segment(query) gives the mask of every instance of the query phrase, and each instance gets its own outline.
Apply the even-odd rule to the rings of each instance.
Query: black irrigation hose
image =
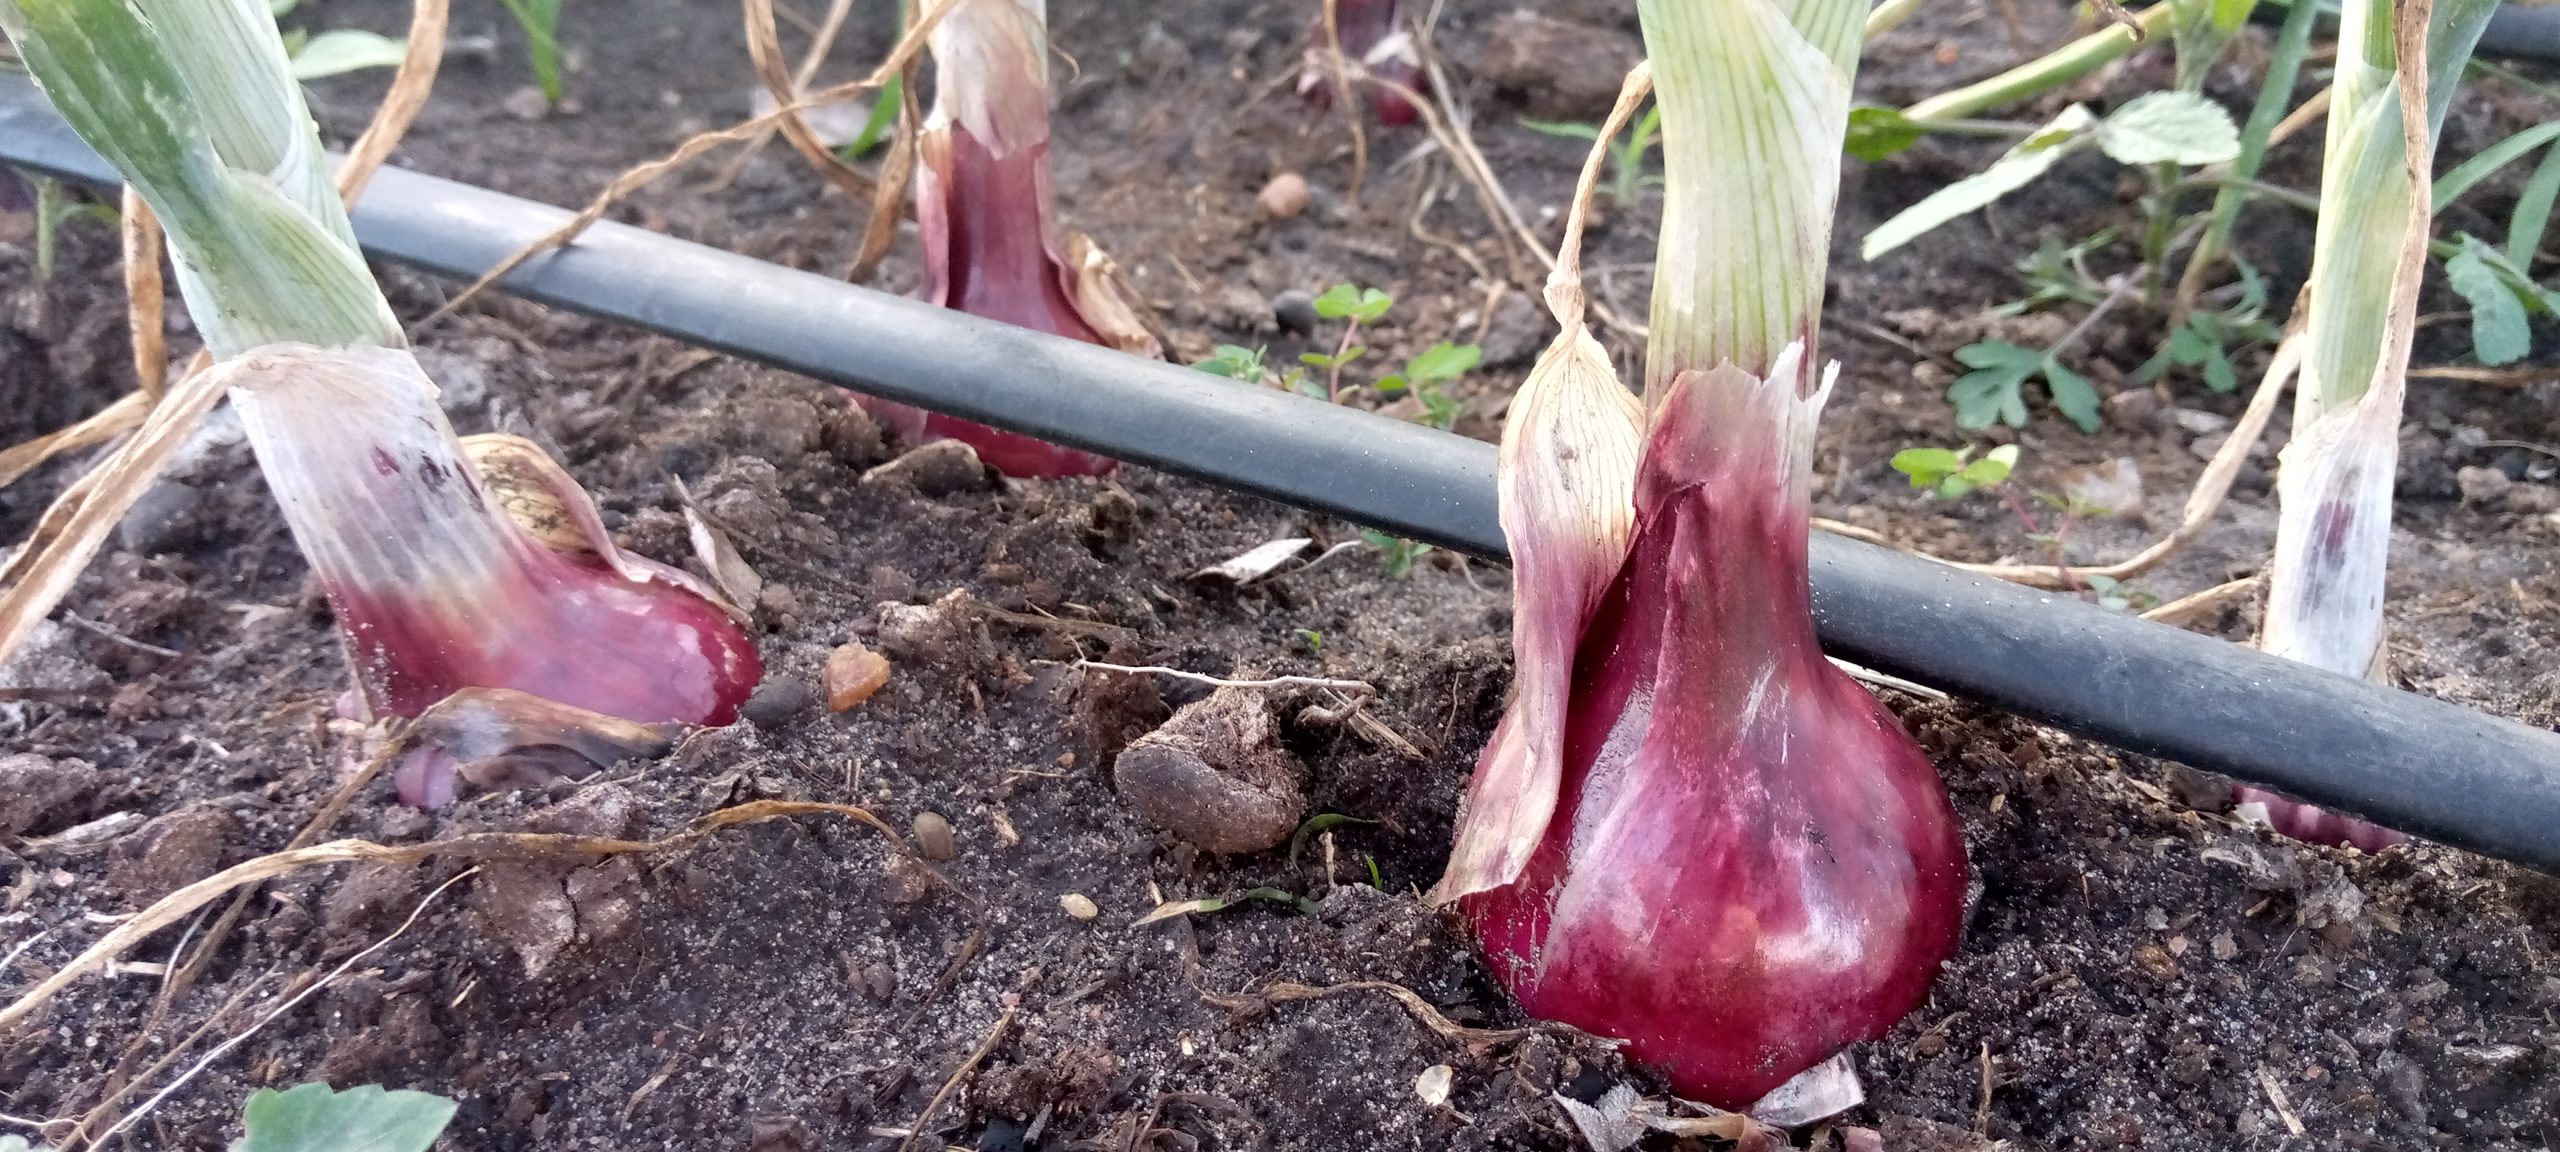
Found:
[[[535,258],[504,281],[510,292],[910,403],[1075,446],[1481,556],[1505,555],[1495,510],[1493,446],[1387,418],[1007,326],[621,225],[600,223],[565,251]],[[2432,839],[2560,873],[2560,735],[2263,655],[2253,650],[1819,532],[1812,548],[1813,605],[1824,644],[1843,658],[2113,744],[2289,792]],[[464,280],[568,218],[560,209],[394,168],[379,173],[354,216],[358,235],[373,255]],[[21,79],[0,76],[0,160],[103,186],[114,177]]]
[[[2546,3],[2534,6],[2508,3],[2492,15],[2475,49],[2475,54],[2560,62],[2560,8]]]

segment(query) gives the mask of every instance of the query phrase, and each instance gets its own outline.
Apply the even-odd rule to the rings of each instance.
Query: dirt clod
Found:
[[[1498,19],[1491,28],[1479,66],[1481,74],[1505,94],[1518,98],[1532,115],[1548,118],[1598,120],[1611,109],[1623,75],[1644,55],[1637,39],[1617,30],[1563,20],[1520,8]]]
[[[13,836],[44,828],[68,825],[79,809],[75,804],[96,786],[100,775],[89,763],[74,759],[55,759],[28,753],[0,756],[0,836]]]
[[[133,835],[116,843],[107,882],[140,905],[219,870],[229,845],[239,835],[239,823],[228,811],[201,805],[155,818]]]
[[[1114,761],[1114,781],[1121,795],[1148,820],[1207,851],[1227,855],[1261,852],[1285,842],[1303,817],[1307,805],[1299,784],[1305,769],[1278,743],[1278,726],[1264,692],[1226,686],[1177,712],[1163,725],[1129,745]]]
[[[892,660],[966,671],[985,666],[993,660],[993,651],[974,599],[966,589],[955,589],[929,605],[887,603],[877,606],[878,636],[881,651]],[[886,666],[879,670],[885,679]]]

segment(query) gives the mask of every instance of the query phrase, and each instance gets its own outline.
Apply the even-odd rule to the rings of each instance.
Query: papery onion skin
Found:
[[[1680,375],[1649,438],[1637,493],[1637,525],[1629,558],[1582,637],[1566,737],[1564,790],[1544,841],[1517,882],[1460,900],[1497,974],[1530,1013],[1625,1041],[1629,1058],[1665,1070],[1678,1094],[1741,1109],[1851,1043],[1881,1036],[1920,1002],[1960,934],[1967,879],[1960,829],[1936,770],[1889,713],[1820,654],[1809,612],[1804,454],[1810,450],[1811,411],[1789,415],[1772,404],[1819,407],[1821,396],[1796,401],[1792,352],[1765,385],[1732,368]]]

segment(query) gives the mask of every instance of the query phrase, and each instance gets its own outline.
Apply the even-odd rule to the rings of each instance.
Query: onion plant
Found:
[[[358,689],[352,707],[367,716],[414,716],[459,690],[494,689],[624,721],[722,724],[732,719],[761,673],[757,652],[727,608],[689,575],[616,550],[582,491],[545,457],[531,473],[575,532],[565,547],[544,542],[510,519],[455,435],[363,260],[266,0],[0,0],[0,19],[32,73],[71,125],[122,173],[164,223],[179,284],[289,526],[334,611]],[[414,802],[437,802],[452,795],[452,760],[425,755],[403,765],[402,794]]]
[[[1039,331],[1156,357],[1161,349],[1115,290],[1108,261],[1081,236],[1061,237],[1052,212],[1049,99],[1045,0],[957,0],[928,34],[936,69],[935,102],[920,134],[914,193],[925,264],[927,298],[943,306]],[[1116,461],[893,402],[862,396],[861,405],[915,443],[953,438],[971,444],[984,462],[1013,477],[1099,475],[1114,469]]]
[[[2411,13],[2395,0],[2349,0],[2343,12],[2324,154],[2320,209],[2307,292],[2306,347],[2297,387],[2293,437],[2280,458],[2278,534],[2261,645],[2270,652],[2348,676],[2382,676],[2385,582],[2400,415],[2430,214],[2428,184],[2435,135],[2495,0],[2442,0]],[[2241,789],[2241,800],[2263,802],[2277,829],[2304,839],[2379,847],[2402,836],[2253,789]],[[2403,106],[2404,71],[2422,67],[2428,107],[2414,117]],[[2423,40],[2400,26],[2424,21]]]
[[[1815,353],[1841,150],[1866,7],[1860,0],[1639,0],[1659,108],[1666,184],[1642,402],[1628,394],[1581,322],[1578,290],[1549,293],[1565,327],[1513,402],[1500,457],[1501,518],[1515,559],[1515,697],[1477,767],[1439,899],[1455,901],[1474,926],[1495,972],[1531,1012],[1625,1041],[1630,1057],[1662,1067],[1678,1094],[1781,1121],[1809,1119],[1855,1102],[1844,1047],[1880,1035],[1920,1002],[1957,940],[1967,876],[1959,827],[1935,769],[1893,717],[1819,652],[1810,615],[1807,561],[1813,432],[1836,374]]]

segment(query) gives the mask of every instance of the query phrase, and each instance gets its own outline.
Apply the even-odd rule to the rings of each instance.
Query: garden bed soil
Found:
[[[493,299],[418,335],[459,426],[534,436],[591,488],[624,543],[664,560],[688,553],[670,481],[681,478],[768,583],[754,610],[771,681],[745,722],[580,781],[528,781],[422,814],[372,784],[331,832],[393,844],[499,829],[664,837],[718,808],[766,798],[859,805],[904,832],[925,812],[948,819],[954,854],[930,866],[859,821],[818,814],[731,828],[665,852],[577,862],[495,862],[436,898],[406,933],[212,1063],[125,1137],[134,1148],[225,1148],[249,1090],[316,1079],[422,1088],[460,1101],[445,1148],[888,1148],[923,1113],[929,1148],[1579,1148],[1556,1098],[1663,1085],[1590,1038],[1525,1025],[1451,919],[1420,901],[1443,867],[1455,803],[1508,684],[1506,572],[1440,552],[1394,578],[1366,546],[1241,590],[1192,574],[1273,538],[1357,541],[1356,528],[1130,467],[1104,482],[862,482],[893,450],[828,387],[601,323]],[[1847,1117],[1894,1149],[2541,1149],[2560,1134],[2560,979],[2552,879],[2427,844],[2370,856],[2287,843],[2233,821],[2213,781],[1969,705],[1886,696],[1947,776],[1979,883],[1961,947],[1925,1006],[1860,1055],[1871,1099]],[[0,990],[15,994],[157,895],[289,841],[365,756],[360,733],[332,716],[346,674],[321,601],[237,437],[210,436],[92,566],[0,705],[0,949],[21,946]],[[1268,344],[1281,364],[1313,342],[1274,324],[1273,297],[1351,279],[1394,294],[1373,363],[1452,338],[1486,346],[1459,431],[1487,437],[1549,325],[1468,188],[1416,130],[1370,130],[1366,190],[1352,203],[1347,135],[1286,92],[1309,4],[1059,5],[1060,214],[1117,254],[1182,359],[1221,343]],[[1997,500],[1930,501],[1886,465],[1900,447],[1966,443],[1941,397],[1952,349],[1985,333],[2050,339],[2053,320],[1984,318],[2041,230],[2072,239],[2131,218],[2125,175],[2094,157],[1871,266],[1847,242],[1997,148],[1953,140],[1850,169],[1830,302],[1830,349],[1847,363],[1817,457],[1817,513],[1967,560],[2047,555]],[[2503,442],[2560,444],[2560,381],[2423,381],[2412,393],[2394,541],[2391,673],[2398,685],[2547,726],[2560,722],[2552,493]],[[496,4],[465,0],[454,33],[489,50],[455,57],[397,163],[554,203],[577,204],[621,169],[748,112],[749,68],[733,11],[679,0],[567,7],[571,111],[529,117],[520,37]],[[267,884],[198,982],[155,1021],[156,968],[84,980],[0,1043],[0,1113],[74,1118],[217,1014],[216,1036],[395,930],[462,862],[307,870]],[[1113,787],[1112,754],[1205,686],[1076,669],[1078,658],[1367,680],[1371,725],[1302,712],[1321,692],[1282,697],[1278,747],[1303,770],[1308,809],[1360,817],[1292,851],[1213,857],[1148,824]],[[1436,37],[1512,198],[1551,232],[1582,145],[1518,128],[1518,116],[1597,119],[1635,43],[1632,12],[1600,2],[1551,6],[1552,27],[1507,26],[1508,5],[1450,4]],[[113,236],[91,221],[66,224],[55,278],[34,280],[26,214],[0,212],[0,440],[62,426],[131,386]],[[2157,328],[2128,310],[2081,357],[2112,417],[2087,437],[2045,412],[2014,433],[2029,487],[2130,459],[2144,486],[2140,509],[2073,529],[2073,556],[2116,557],[2166,529],[2239,396],[2128,383]],[[865,211],[772,147],[715,190],[716,160],[667,179],[616,210],[627,221],[808,269],[849,264]],[[1865,93],[1897,103],[1999,69],[2070,33],[2060,8],[1946,4],[1872,49]],[[2251,458],[2217,526],[2133,591],[2163,601],[2255,570],[2272,539],[2275,432]],[[1598,297],[1641,316],[1652,237],[1645,209],[1608,208],[1590,254]],[[815,699],[828,652],[851,639],[892,649],[888,686],[842,714]],[[2252,208],[2242,243],[2287,300],[2304,270],[2308,220]],[[2490,84],[2453,116],[2445,152],[2461,156],[2548,109]],[[960,588],[987,612],[925,641],[881,634],[882,605],[931,605]],[[323,130],[341,144],[362,126],[380,79],[320,83]],[[2166,63],[2143,55],[2019,114],[2139,91]],[[1134,927],[1158,903],[1267,886],[1311,903],[1265,902]],[[80,460],[0,491],[0,524],[17,538]],[[289,22],[400,30],[389,0],[329,0]],[[1313,185],[1305,216],[1266,221],[1252,198],[1283,170]],[[400,314],[423,317],[451,287],[386,271]],[[2310,187],[2317,131],[2278,152],[2270,179]],[[2252,34],[2214,90],[2244,108],[2262,43]],[[859,5],[841,72],[885,49],[876,12]],[[2243,599],[2199,625],[2245,641],[2256,613]],[[901,292],[917,281],[910,241],[875,282]],[[2422,339],[2422,364],[2459,353],[2457,324]],[[127,959],[167,961],[183,929],[168,929]],[[1416,1094],[1433,1065],[1453,1073],[1445,1103]],[[128,812],[96,843],[56,836]],[[2504,219],[2497,186],[2459,210]],[[2525,476],[2496,488],[2465,466]]]

